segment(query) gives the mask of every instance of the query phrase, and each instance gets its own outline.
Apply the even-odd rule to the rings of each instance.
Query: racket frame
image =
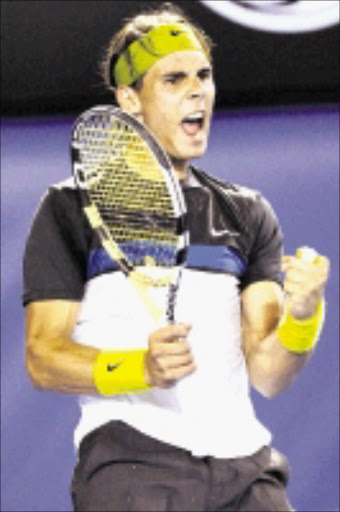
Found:
[[[133,284],[145,305],[156,322],[164,315],[151,299],[148,292],[149,286],[168,286],[168,303],[166,312],[167,322],[174,322],[174,311],[177,293],[182,272],[186,259],[189,242],[189,234],[186,228],[186,206],[180,185],[169,157],[163,150],[154,136],[144,125],[131,115],[112,105],[98,105],[87,110],[77,118],[72,128],[71,152],[72,156],[72,170],[76,185],[80,194],[83,210],[91,226],[97,234],[103,247],[109,255],[117,264],[125,275]],[[140,271],[128,259],[112,236],[103,219],[96,205],[92,202],[87,189],[83,166],[81,159],[81,147],[83,143],[79,141],[78,135],[79,129],[97,117],[97,122],[102,116],[124,122],[133,129],[148,147],[158,163],[168,189],[172,191],[174,197],[173,204],[175,216],[180,220],[178,228],[181,232],[178,237],[177,252],[177,263],[166,275],[157,279],[151,278]]]

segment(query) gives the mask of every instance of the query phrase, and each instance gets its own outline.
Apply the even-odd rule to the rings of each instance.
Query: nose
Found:
[[[200,78],[196,76],[194,76],[190,81],[188,91],[188,96],[191,98],[195,98],[202,97],[203,95],[203,88],[202,83]]]

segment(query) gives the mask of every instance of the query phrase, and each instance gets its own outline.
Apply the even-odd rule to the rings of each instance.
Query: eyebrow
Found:
[[[181,78],[187,75],[187,73],[183,72],[184,71],[178,72],[172,71],[174,72],[169,72],[164,74],[163,77],[166,78]]]
[[[166,78],[180,78],[184,77],[189,73],[187,73],[183,71],[174,71],[170,72],[164,73],[163,77]],[[208,66],[201,68],[197,71],[197,75],[204,73],[212,72],[212,68],[211,66]]]

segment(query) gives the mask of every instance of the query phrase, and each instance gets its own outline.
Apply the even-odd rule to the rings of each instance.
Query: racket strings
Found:
[[[101,208],[101,214],[105,222],[114,224],[119,223],[123,223],[138,227],[145,226],[146,221],[147,222],[159,228],[173,232],[177,229],[177,218],[173,217],[167,217],[147,212],[133,211],[128,210],[124,211],[121,209],[113,209],[109,207],[103,206]]]
[[[157,180],[161,179],[161,174],[154,155],[149,151],[145,142],[131,128],[121,121],[116,120],[105,125],[101,124],[98,126],[92,124],[89,126],[84,125],[80,138],[84,148],[88,148],[88,158],[95,160],[98,155],[104,156],[105,154],[109,156],[115,153],[117,159],[120,157],[122,161],[128,163],[131,168],[144,174],[146,164],[148,167],[148,179],[153,179]]]
[[[85,128],[79,137],[82,147],[82,165],[91,202],[95,204],[106,225],[113,240],[119,244],[127,260],[134,265],[143,264],[170,267],[176,263],[176,257],[178,241],[177,228],[177,219],[173,207],[173,202],[156,159],[144,141],[122,122],[115,121],[107,124],[102,122]]]
[[[97,206],[113,237],[119,241],[129,238],[147,240],[152,239],[169,243],[175,243],[176,218],[169,197],[160,191],[159,187],[154,190],[150,190],[154,183],[149,184],[138,182],[131,180],[130,172],[117,177],[115,173],[111,171],[107,173],[107,178],[97,180],[89,192],[91,199]]]
[[[154,156],[148,149],[144,141],[134,134],[130,129],[121,131],[121,123],[112,123],[112,129],[106,133],[105,137],[97,135],[102,128],[85,129],[85,133],[80,138],[84,146],[83,157],[84,169],[93,199],[97,196],[99,201],[107,203],[108,208],[118,208],[123,206],[127,209],[136,210],[146,210],[160,212],[168,216],[173,214],[171,201],[162,175]],[[121,146],[117,145],[116,139],[121,141]]]

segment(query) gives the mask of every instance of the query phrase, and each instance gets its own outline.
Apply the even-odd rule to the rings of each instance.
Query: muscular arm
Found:
[[[291,384],[310,358],[311,354],[294,354],[285,349],[281,344],[276,335],[276,328],[283,312],[284,296],[282,289],[277,283],[267,281],[255,283],[246,288],[241,297],[242,313],[243,346],[251,384],[263,395],[270,398],[286,390]]]
[[[276,334],[278,323],[282,314],[285,300],[285,306],[293,318],[300,319],[313,317],[316,313],[318,304],[322,297],[328,279],[329,265],[327,258],[320,256],[309,261],[299,256],[285,256],[282,260],[282,269],[286,274],[283,291],[279,285],[273,282],[257,282],[246,288],[241,297],[242,311],[243,345],[251,382],[255,388],[267,397],[271,397],[287,389],[312,355],[312,351],[301,353],[294,353],[286,349],[281,343]]]
[[[75,394],[82,393],[91,394],[96,393],[92,375],[93,366],[99,351],[94,348],[72,342],[72,332],[75,325],[80,303],[63,300],[49,300],[40,302],[33,302],[26,307],[26,367],[32,383],[35,388],[53,390],[58,392]]]
[[[73,394],[98,394],[93,378],[93,368],[100,350],[76,343],[72,341],[72,333],[81,303],[63,300],[48,300],[29,304],[26,308],[26,367],[32,383],[35,388]],[[148,354],[145,363],[145,379],[151,386],[167,387],[171,385],[177,380],[194,371],[195,367],[189,343],[180,340],[188,335],[190,327],[182,324],[174,324],[165,328],[161,328],[150,334],[148,342],[149,346]]]

